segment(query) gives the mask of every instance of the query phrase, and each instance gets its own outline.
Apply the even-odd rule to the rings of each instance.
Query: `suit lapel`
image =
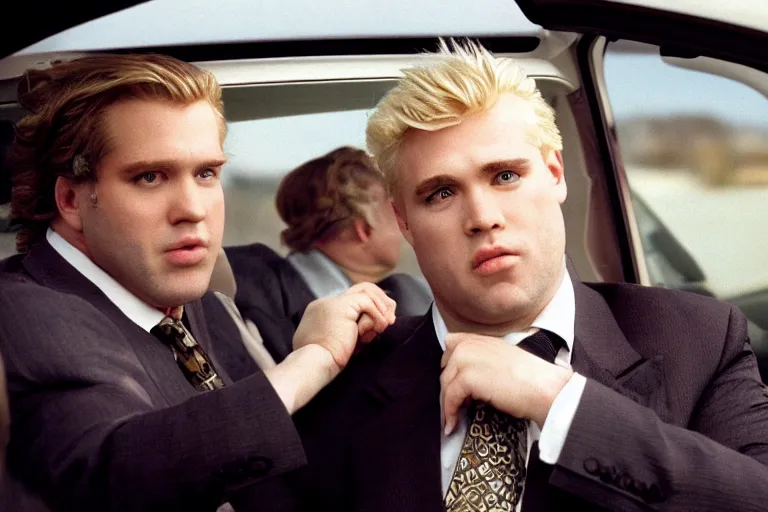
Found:
[[[572,366],[576,372],[607,386],[643,405],[651,407],[663,416],[665,409],[665,394],[659,379],[660,368],[658,359],[645,359],[634,350],[617,323],[612,310],[604,297],[593,289],[573,278],[576,308],[574,347],[572,357]],[[548,485],[553,467],[542,462],[536,454],[529,462],[523,498],[522,511],[527,512],[581,508],[591,508],[581,499]]]
[[[274,269],[282,289],[289,292],[284,295],[286,316],[291,319],[294,327],[298,327],[304,311],[309,303],[316,299],[311,290],[300,274],[287,259],[283,259],[276,263]]]
[[[652,408],[664,418],[666,409],[666,395],[661,384],[661,361],[657,356],[647,359],[636,352],[622,331],[606,298],[593,288],[575,280],[574,287],[576,304],[575,336],[572,363],[574,370],[587,377],[593,379],[644,406]]]
[[[427,313],[413,333],[392,355],[378,373],[374,384],[367,390],[371,398],[379,404],[380,410],[364,428],[353,451],[352,467],[356,469],[353,479],[355,510],[382,511],[403,510],[442,511],[440,450],[441,428],[439,401],[439,383],[441,350],[434,332],[431,315]]]
[[[121,347],[132,351],[144,368],[159,394],[170,404],[178,404],[196,393],[178,369],[167,347],[132,321],[95,285],[59,255],[47,241],[41,241],[30,249],[29,253],[22,259],[22,264],[30,276],[42,285],[62,292],[80,297],[101,312],[123,334],[120,338],[127,340],[128,344]],[[107,343],[116,343],[117,337],[113,340],[103,340]]]

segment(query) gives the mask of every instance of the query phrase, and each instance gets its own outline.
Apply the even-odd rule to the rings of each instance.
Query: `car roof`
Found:
[[[605,3],[624,4],[655,9],[698,17],[768,32],[768,3],[764,0],[740,0],[736,2],[726,2],[718,0],[600,0]]]
[[[441,35],[472,36],[537,36],[543,32],[541,26],[529,22],[516,3],[510,0],[474,0],[470,2],[446,2],[439,0],[390,0],[386,2],[360,2],[356,0],[327,0],[323,3],[304,0],[282,0],[278,2],[254,2],[250,0],[231,0],[215,3],[214,13],[208,0],[157,0],[138,5],[88,22],[61,32],[28,47],[18,53],[31,54],[55,51],[86,51],[196,44],[212,44],[269,41],[284,41],[338,39],[430,37]]]

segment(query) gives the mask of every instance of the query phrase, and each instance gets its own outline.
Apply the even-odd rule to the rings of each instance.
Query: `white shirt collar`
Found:
[[[349,289],[352,284],[336,263],[319,250],[313,249],[306,252],[292,252],[287,258],[300,274],[316,298],[321,298],[339,294]]]
[[[573,348],[575,317],[575,297],[572,283],[567,269],[564,264],[562,281],[552,299],[533,322],[531,327],[545,330],[555,333],[564,340],[570,353]],[[433,302],[432,311],[432,318],[437,338],[443,351],[445,351],[445,338],[448,333],[447,327],[442,316]],[[518,331],[504,335],[504,340],[516,345],[531,333],[527,331]]]
[[[164,314],[141,300],[126,289],[97,265],[83,253],[68,242],[56,232],[49,228],[46,234],[46,239],[56,252],[60,254],[65,260],[96,286],[130,319],[144,330],[148,332],[164,318]]]

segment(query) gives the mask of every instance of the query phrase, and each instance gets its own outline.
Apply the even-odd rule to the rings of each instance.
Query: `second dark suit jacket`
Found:
[[[208,336],[200,301],[188,304],[185,309],[191,331],[210,356],[227,386],[219,390],[201,393],[193,389],[178,368],[168,348],[125,316],[102,292],[62,258],[47,242],[42,241],[27,254],[6,260],[0,273],[0,348],[6,365],[12,422],[7,464],[12,476],[43,497],[53,510],[100,511],[204,510],[212,512],[238,490],[288,472],[306,462],[294,423],[263,373],[257,372],[234,385],[224,369],[219,348]],[[246,510],[259,510],[259,502],[246,502]],[[12,503],[2,510],[19,510]]]
[[[537,459],[530,461],[522,507],[523,512],[550,510],[657,510],[740,511],[765,510],[768,496],[768,397],[747,339],[745,317],[732,306],[698,295],[630,285],[584,284],[575,281],[576,317],[572,366],[589,379],[557,464],[551,467]],[[440,448],[441,422],[439,405],[441,352],[429,314],[422,318],[402,319],[347,367],[337,380],[296,416],[310,466],[300,471],[289,494],[299,497],[295,506],[304,510],[430,512],[442,511]]]
[[[301,276],[288,261],[266,245],[257,243],[243,246],[224,247],[235,278],[237,287],[235,302],[243,318],[252,319],[261,332],[262,328],[262,318],[266,315],[277,319],[289,321],[295,329],[298,325],[306,307],[315,297]],[[286,339],[265,340],[265,346],[277,362],[282,361],[292,350],[292,336]]]
[[[298,327],[304,312],[309,303],[317,299],[301,275],[289,261],[264,244],[255,243],[250,245],[227,247],[225,251],[236,279],[237,287],[235,302],[243,317],[252,319],[261,332],[263,324],[268,331],[276,331],[272,324],[276,322],[282,327],[286,321],[293,324],[294,329]],[[397,303],[396,316],[408,316],[420,314],[427,310],[432,299],[425,286],[420,285],[412,276],[405,274],[391,274],[376,284],[382,287]],[[292,349],[292,336],[287,338],[282,330],[280,336],[265,337],[265,346],[277,362],[282,361]]]

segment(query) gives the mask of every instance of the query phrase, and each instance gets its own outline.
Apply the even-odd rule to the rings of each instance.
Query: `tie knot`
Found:
[[[556,335],[540,328],[537,332],[521,341],[519,347],[541,358],[550,363],[554,363],[556,357],[559,350],[564,342]]]

